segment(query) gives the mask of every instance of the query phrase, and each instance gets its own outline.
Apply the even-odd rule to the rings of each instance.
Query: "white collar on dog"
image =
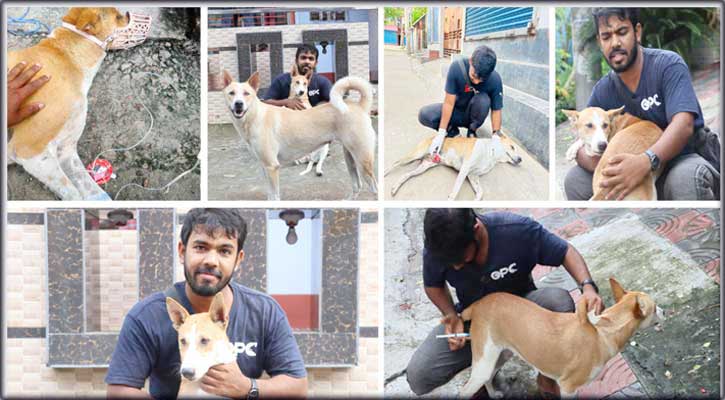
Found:
[[[63,22],[61,26],[72,31],[91,41],[100,47],[105,52],[109,43],[111,43],[114,39],[114,35],[110,35],[104,42],[94,36],[80,30],[71,24]]]

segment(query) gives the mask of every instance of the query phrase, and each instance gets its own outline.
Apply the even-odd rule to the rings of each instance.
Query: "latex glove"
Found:
[[[444,129],[439,129],[437,134],[433,139],[429,148],[429,155],[434,156],[439,153],[442,147],[444,140],[447,135],[447,131]]]

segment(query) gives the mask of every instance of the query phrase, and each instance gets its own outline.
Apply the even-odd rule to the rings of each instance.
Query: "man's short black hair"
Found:
[[[451,263],[458,263],[463,259],[466,248],[471,243],[475,241],[474,228],[477,219],[473,210],[468,208],[431,208],[426,210],[424,221],[424,243],[425,247],[433,256],[444,260]]]
[[[306,53],[310,53],[314,54],[316,60],[317,59],[319,54],[317,49],[314,45],[308,44],[304,44],[300,45],[297,49],[295,57],[295,61],[299,58],[300,54]]]
[[[639,17],[639,8],[609,7],[602,7],[600,8],[595,8],[592,12],[596,34],[599,35],[599,23],[602,19],[606,22],[611,16],[616,15],[621,21],[629,20],[634,28],[640,22]]]
[[[191,210],[186,214],[181,232],[181,241],[186,247],[190,236],[195,229],[202,227],[207,235],[212,236],[218,229],[223,229],[227,237],[237,239],[237,252],[243,249],[243,245],[247,234],[247,225],[245,220],[236,209],[222,208],[196,208]]]
[[[471,57],[471,63],[478,78],[483,81],[487,80],[493,71],[496,65],[497,59],[495,52],[484,44],[475,49]]]

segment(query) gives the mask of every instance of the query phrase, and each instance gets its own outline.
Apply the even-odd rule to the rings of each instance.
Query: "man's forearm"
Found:
[[[430,287],[426,286],[424,289],[426,294],[433,304],[440,310],[443,315],[455,314],[456,312],[452,299],[450,292],[446,286],[440,287]]]
[[[146,392],[141,389],[123,385],[108,384],[107,389],[107,398],[139,398],[152,399],[152,397]]]
[[[268,99],[266,100],[262,100],[264,103],[276,106],[285,106],[288,99],[282,99],[278,100],[272,99]]]
[[[669,161],[680,153],[694,132],[694,119],[693,115],[687,112],[682,112],[674,115],[670,123],[664,131],[660,139],[650,148],[659,158],[663,163]]]
[[[449,124],[451,119],[455,103],[456,95],[446,94],[442,107],[441,113],[441,117],[439,125],[439,129],[447,130]]]
[[[272,397],[306,397],[308,384],[306,377],[302,378],[296,378],[285,375],[278,375],[268,379],[261,379],[257,380],[257,384],[259,391],[259,395],[261,398]]]
[[[583,146],[577,151],[576,159],[576,163],[582,168],[588,171],[593,173],[597,166],[601,157],[599,156],[591,156],[587,155],[585,150]]]
[[[497,131],[501,129],[502,121],[502,111],[500,110],[492,110],[491,113],[491,123],[492,131]]]
[[[591,279],[591,275],[586,264],[586,263],[580,253],[570,244],[568,244],[568,248],[564,259],[563,266],[576,282],[578,284],[587,279]]]

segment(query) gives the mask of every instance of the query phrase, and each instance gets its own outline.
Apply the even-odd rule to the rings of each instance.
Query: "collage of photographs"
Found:
[[[39,4],[9,1],[2,3],[4,169],[2,183],[2,317],[1,398],[386,398],[721,398],[721,261],[722,2],[676,4],[647,2],[601,7],[581,2],[382,3],[149,2]]]

